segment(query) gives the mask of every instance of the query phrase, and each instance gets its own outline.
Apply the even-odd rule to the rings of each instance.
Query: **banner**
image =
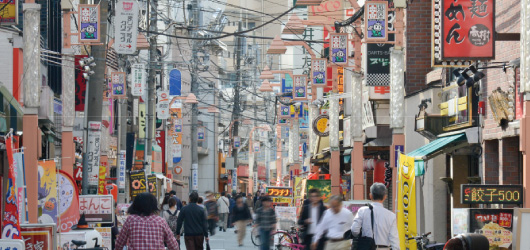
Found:
[[[111,75],[111,84],[112,90],[111,94],[112,98],[118,99],[122,98],[126,98],[126,76],[125,72],[112,72]]]
[[[159,90],[157,94],[158,96],[158,100],[156,106],[156,111],[158,119],[167,119],[170,117],[169,106],[169,91],[161,91]]]
[[[157,197],[157,179],[156,175],[152,174],[154,175],[150,175],[146,178],[148,179],[149,191],[152,194],[156,197]]]
[[[99,28],[100,28],[99,24],[100,20],[100,6],[98,5],[78,4],[79,25],[78,26],[80,31],[79,42],[84,43],[96,43],[100,42],[100,32]]]
[[[126,150],[120,150],[118,157],[118,174],[117,172],[118,178],[117,177],[118,182],[118,188],[121,189],[125,189],[125,182],[126,162]]]
[[[69,232],[72,226],[77,224],[80,216],[79,209],[79,197],[76,183],[70,175],[60,169],[57,175],[58,184],[59,192],[59,199],[60,205],[58,206],[60,219],[60,223],[59,228],[60,232]]]
[[[169,74],[169,92],[170,96],[180,96],[181,94],[181,72],[177,69],[172,69]]]
[[[330,40],[331,44],[330,46],[331,54],[330,52],[331,60],[333,63],[338,65],[347,64],[347,42],[348,34],[344,34],[334,33],[329,35],[331,36]]]
[[[57,199],[57,179],[56,166],[54,161],[38,161],[38,188],[39,210],[42,210],[42,215],[39,216],[38,221],[45,223],[57,223],[57,208],[58,204]]]
[[[305,75],[295,75],[294,78],[294,84],[293,99],[296,100],[307,100],[307,76]],[[302,111],[300,112],[303,112],[303,108]]]
[[[294,199],[304,199],[305,193],[306,179],[304,178],[299,177],[295,177],[294,188]]]
[[[17,0],[0,0],[0,8],[2,9],[0,12],[0,25],[4,26],[17,25],[18,23],[18,11],[19,1]]]
[[[388,35],[387,31],[388,21],[388,14],[387,7],[389,3],[386,1],[369,1],[366,3],[365,18],[365,39],[367,43],[378,42],[386,42]]]
[[[2,232],[1,239],[21,239],[20,230],[19,216],[17,204],[17,197],[16,176],[15,166],[13,156],[13,149],[12,136],[10,136],[5,140],[6,148],[6,152],[8,160],[9,168],[8,172],[6,196],[4,213],[2,215]]]
[[[89,186],[98,186],[98,179],[100,158],[101,136],[101,122],[89,122],[87,146],[86,154],[87,160],[87,164],[86,162],[88,177],[88,182]]]
[[[103,195],[107,194],[105,187],[106,170],[108,168],[104,165],[101,165],[99,168],[98,188],[98,193],[99,195]]]
[[[416,220],[416,197],[415,176],[414,157],[409,157],[401,153],[399,156],[398,183],[397,198],[397,223],[401,249],[407,249],[416,250],[416,242],[413,240],[406,240],[417,235]]]
[[[129,1],[125,0],[119,2],[116,4],[114,25],[115,29],[115,39],[114,48],[118,54],[132,54],[136,52],[138,31],[138,22],[139,18],[138,3],[135,1]]]
[[[26,199],[27,195],[26,186],[25,170],[24,159],[24,152],[18,152],[14,154],[14,164],[16,167],[16,181],[15,181],[17,189],[17,201],[19,213],[19,220],[21,224],[27,222],[27,216],[26,205],[27,201]]]
[[[75,111],[77,111],[84,112],[85,104],[86,89],[87,81],[83,76],[84,71],[83,71],[81,65],[80,67],[79,61],[88,57],[88,55],[76,55],[75,58]]]
[[[139,133],[138,138],[146,138],[146,122],[147,124],[146,117],[146,104],[144,103],[140,103],[139,106],[138,111],[139,129]]]
[[[145,172],[144,170],[137,170],[139,171],[134,171],[130,172],[130,193],[132,201],[138,194],[149,191],[147,189],[147,182]]]
[[[330,197],[331,197],[331,180],[307,180],[306,185],[306,190],[309,191],[309,190],[314,188],[319,190],[321,195],[322,200],[326,203],[328,202]]]
[[[145,64],[133,64],[131,68],[132,72],[131,94],[134,96],[143,96],[145,92],[146,87],[146,81]]]
[[[326,68],[327,59],[313,59],[312,62],[312,81],[313,85],[325,85],[326,83],[326,72],[327,66]]]
[[[156,140],[161,149],[161,155],[162,171],[160,172],[165,173],[166,171],[166,136],[166,132],[157,130],[156,133]]]

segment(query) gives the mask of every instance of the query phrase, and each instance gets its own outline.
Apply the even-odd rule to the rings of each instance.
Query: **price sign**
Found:
[[[462,204],[523,204],[523,185],[481,185],[463,184],[461,190]]]
[[[144,170],[138,170],[140,171],[135,171],[130,173],[130,183],[131,187],[130,191],[131,199],[134,199],[138,194],[149,191],[147,189],[147,182]]]
[[[266,190],[266,192],[268,196],[277,197],[291,197],[292,195],[292,188],[286,187],[267,187]]]

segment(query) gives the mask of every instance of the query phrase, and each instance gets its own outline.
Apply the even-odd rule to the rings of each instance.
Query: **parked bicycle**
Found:
[[[63,250],[83,249],[86,250],[108,250],[108,248],[106,247],[100,247],[98,243],[98,238],[94,238],[91,240],[95,241],[95,246],[92,248],[84,248],[84,247],[87,243],[86,241],[78,240],[71,240],[70,246],[66,245],[69,243],[64,243]]]
[[[301,244],[301,240],[297,228],[293,226],[291,226],[289,231],[280,230],[276,231],[273,235],[274,243],[274,249],[277,250],[289,249],[296,250],[305,250],[305,245]]]
[[[445,244],[441,243],[429,244],[429,240],[428,237],[431,233],[432,232],[428,232],[428,233],[421,235],[413,237],[410,237],[406,240],[415,240],[417,244],[417,250],[442,250]]]

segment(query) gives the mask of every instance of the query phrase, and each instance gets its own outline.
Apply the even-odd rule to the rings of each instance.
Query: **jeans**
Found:
[[[261,229],[259,230],[260,236],[260,250],[269,250],[270,248],[270,243],[271,235],[270,237],[271,230]]]

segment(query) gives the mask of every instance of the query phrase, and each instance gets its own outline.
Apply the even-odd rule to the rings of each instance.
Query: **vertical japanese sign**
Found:
[[[197,191],[198,189],[198,171],[195,167],[193,170],[192,168],[192,176],[191,180],[192,184],[192,189],[193,191]],[[192,164],[196,166],[198,165],[194,164]]]
[[[342,34],[334,33],[330,35],[331,47],[330,45],[331,52],[330,57],[331,55],[331,61],[335,64],[340,65],[347,64],[347,39],[348,35],[346,34]]]
[[[8,160],[9,168],[8,172],[6,196],[4,213],[2,215],[2,230],[1,239],[21,239],[20,230],[19,216],[17,204],[17,199],[16,174],[16,168],[13,157],[13,150],[12,135],[5,140],[6,146],[6,152]]]
[[[197,128],[197,135],[198,141],[204,141],[205,137],[205,129],[204,127],[201,127]]]
[[[126,150],[120,150],[118,158],[118,188],[121,189],[125,189],[125,183],[126,163]]]
[[[164,131],[157,130],[156,133],[156,137],[157,145],[159,145],[161,149],[161,160],[163,167],[163,172],[165,173],[166,152],[166,132]]]
[[[325,85],[326,83],[326,69],[327,59],[313,59],[311,63],[312,67],[312,83],[315,85]]]
[[[146,111],[145,103],[140,103],[138,106],[138,110],[139,128],[139,138],[145,138],[146,136],[146,115],[145,111]]]
[[[21,226],[21,235],[26,247],[25,249],[29,250],[33,249],[38,250],[53,250],[55,234],[56,230],[54,224],[25,224]]]
[[[59,227],[60,232],[66,232],[70,231],[71,227],[76,224],[80,217],[79,210],[79,197],[78,193],[77,186],[74,180],[70,175],[63,171],[59,170],[57,174],[57,180],[59,191],[59,196],[60,204],[58,205],[59,219],[60,224]]]
[[[399,159],[397,200],[397,210],[401,212],[397,216],[398,235],[400,240],[400,249],[407,249],[416,250],[416,242],[407,240],[408,238],[412,237],[417,233],[416,218],[416,198],[415,175],[414,157],[409,157],[401,153]]]
[[[181,94],[181,72],[177,69],[172,69],[169,74],[169,86],[170,96],[180,96]]]
[[[294,84],[293,99],[296,100],[306,100],[307,98],[307,76],[303,75],[295,75],[294,78]]]
[[[103,165],[101,165],[99,169],[98,186],[98,193],[99,195],[103,195],[107,194],[105,187],[105,180],[106,176],[107,166]]]
[[[164,91],[163,89],[162,91],[158,91],[157,96],[158,94],[158,99],[156,107],[157,117],[160,119],[167,119],[170,117],[169,106],[169,91]]]
[[[131,1],[125,0],[118,2],[116,5],[115,24],[115,39],[114,48],[118,54],[132,54],[136,52],[137,42],[138,26],[138,22],[139,18],[138,5],[136,1]]]
[[[241,140],[239,136],[235,136],[234,139],[234,148],[239,148],[241,144]]]
[[[143,96],[145,91],[146,79],[145,68],[145,64],[133,64],[131,68],[132,68],[132,77],[131,90],[131,94],[134,96]]]
[[[236,190],[237,192],[237,181],[238,183],[237,176],[237,167],[236,165],[236,169],[230,171],[232,171],[232,190]]]
[[[139,171],[134,171],[130,172],[130,193],[132,201],[138,194],[149,191],[147,189],[147,182],[145,172],[144,170],[137,170]]]
[[[94,122],[90,121],[88,127],[88,133],[86,157],[87,157],[87,164],[88,182],[89,186],[98,186],[98,175],[100,159],[101,133],[101,122]]]
[[[388,86],[390,82],[390,49],[394,46],[391,44],[386,44],[368,43],[366,47],[367,48],[366,71],[366,86]]]
[[[455,59],[491,59],[495,57],[494,48],[495,40],[494,42],[495,27],[494,23],[495,13],[495,0],[461,0],[457,1],[449,0],[442,0],[442,35],[441,39],[442,47],[442,60]]]
[[[111,82],[112,92],[111,94],[113,98],[126,98],[126,76],[124,72],[112,72],[111,75]]]
[[[100,13],[100,6],[98,5],[78,4],[79,24],[78,26],[80,31],[79,42],[84,43],[96,43],[100,42],[100,33],[99,29]]]
[[[365,8],[365,41],[368,43],[372,42],[376,42],[387,41],[388,34],[387,33],[388,19],[388,15],[387,11],[388,1],[367,1]]]

